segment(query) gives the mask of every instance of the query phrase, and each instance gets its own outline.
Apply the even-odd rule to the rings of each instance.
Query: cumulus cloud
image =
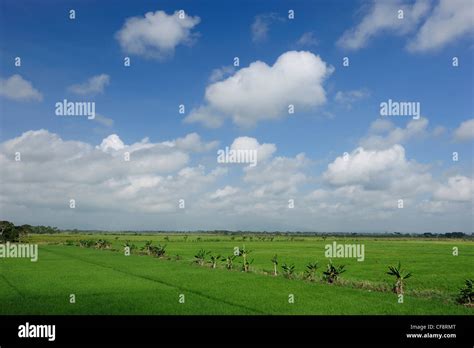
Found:
[[[255,125],[258,121],[278,119],[288,115],[288,105],[293,104],[297,113],[298,109],[314,107],[326,103],[326,93],[323,87],[323,82],[333,72],[334,68],[328,65],[318,56],[306,51],[290,51],[280,55],[272,67],[261,61],[252,62],[247,68],[241,69],[226,79],[207,86],[205,94],[206,104],[194,110],[186,117],[185,122],[200,122],[206,126],[213,127],[219,127],[225,117],[230,117],[234,123],[240,126],[247,127]]]
[[[68,206],[71,197],[77,201],[77,213],[83,217],[98,211],[105,213],[115,211],[116,218],[125,212],[148,213],[177,212],[178,200],[200,192],[226,172],[221,169],[208,171],[201,165],[193,167],[189,165],[190,154],[182,149],[161,143],[152,143],[146,138],[139,142],[128,145],[123,142],[117,134],[109,135],[97,147],[80,141],[63,140],[57,135],[44,130],[28,132],[0,144],[0,171],[2,178],[0,205],[2,209],[17,210],[26,207],[36,214],[47,213],[52,220],[57,216],[73,219]],[[21,162],[15,162],[14,156],[16,152],[21,153]],[[130,153],[130,161],[124,160],[125,151]],[[99,218],[96,223],[101,224]]]
[[[288,199],[290,195],[295,194],[298,190],[298,186],[304,183],[308,178],[303,169],[309,164],[309,160],[304,153],[300,153],[293,158],[285,157],[276,157],[262,166],[258,165],[254,167],[246,167],[245,172],[244,181],[255,185],[252,191],[254,196],[259,197],[268,197],[276,195],[284,197]]]
[[[254,167],[226,167],[211,161],[205,151],[212,151],[216,142],[205,142],[196,132],[171,140],[153,142],[146,138],[129,144],[114,133],[94,145],[81,141],[67,140],[45,130],[27,132],[0,144],[0,210],[5,218],[20,223],[45,224],[71,228],[90,228],[194,230],[199,229],[303,230],[341,231],[394,229],[398,231],[429,230],[445,231],[450,230],[470,231],[472,179],[462,175],[451,175],[446,182],[438,183],[429,172],[429,167],[408,159],[402,145],[394,145],[388,149],[356,149],[346,157],[336,157],[322,174],[312,172],[314,162],[303,153],[291,157],[277,156],[276,144],[267,144],[250,137],[238,137],[230,147],[258,149],[264,158]],[[407,209],[397,209],[397,200],[402,198]],[[76,209],[69,209],[69,199],[76,199]],[[185,199],[186,209],[179,209],[179,199]],[[287,203],[294,198],[295,208],[290,210]],[[15,161],[15,152],[21,152],[21,161]],[[130,161],[123,160],[126,152],[130,153]],[[420,212],[430,215],[422,220],[419,216]],[[198,163],[211,163],[210,168]]]
[[[410,120],[405,128],[395,127],[391,121],[379,119],[373,122],[370,127],[368,135],[360,140],[360,145],[365,148],[374,149],[386,149],[391,147],[396,144],[403,144],[414,138],[418,138],[426,135],[429,122],[426,118],[421,118],[417,120]]]
[[[6,79],[0,78],[0,95],[6,98],[17,101],[42,101],[43,97],[41,93],[36,89],[33,86],[31,82],[26,80],[18,74],[16,74]]]
[[[181,44],[189,45],[195,41],[197,34],[192,31],[200,22],[200,18],[196,16],[195,17],[185,14],[184,18],[180,18],[179,11],[169,15],[163,11],[147,12],[143,18],[139,16],[128,18],[122,28],[116,33],[115,37],[119,42],[122,49],[125,53],[132,54],[149,58],[162,59],[173,55],[176,47]]]
[[[431,14],[423,24],[416,35],[408,44],[408,49],[414,52],[429,51],[441,48],[448,44],[465,35],[474,31],[474,4],[472,0],[440,0],[438,4],[434,9]]]
[[[424,15],[426,15],[430,8],[429,2],[425,0],[418,0],[412,5],[402,3],[402,1],[374,1],[367,12],[358,25],[344,32],[343,36],[336,42],[340,47],[351,50],[356,50],[368,45],[369,41],[379,34],[388,32],[398,35],[403,35],[412,32],[417,26]],[[404,16],[403,20],[398,18],[398,10],[403,10]]]
[[[474,138],[474,119],[470,119],[461,123],[459,127],[454,131],[454,139],[457,141],[466,141],[473,140]]]
[[[474,185],[474,181],[470,178],[461,175],[457,175],[449,178],[446,185],[440,185],[433,194],[433,199],[443,201],[448,201],[469,202],[473,200]]]
[[[407,160],[405,154],[405,149],[400,145],[396,144],[390,148],[383,150],[367,150],[361,147],[357,148],[347,156],[341,156],[337,158],[333,162],[329,164],[327,170],[323,174],[323,179],[335,186],[359,185],[364,188],[370,190],[390,189],[403,190],[403,192],[416,191],[427,189],[431,182],[431,175],[426,172],[426,167]]]
[[[94,95],[99,94],[104,92],[104,88],[110,83],[110,76],[106,74],[100,74],[89,78],[85,83],[71,85],[68,89],[72,93],[80,95]]]
[[[274,22],[279,21],[284,21],[284,19],[275,13],[268,13],[266,14],[262,14],[255,17],[254,21],[251,26],[252,37],[252,41],[256,42],[260,42],[266,40],[268,35],[270,25]]]
[[[252,150],[256,151],[257,155],[257,161],[259,162],[264,161],[270,158],[276,150],[276,146],[273,144],[260,144],[255,138],[243,136],[244,137],[239,137],[235,139],[231,145],[230,149],[238,151],[239,150]]]

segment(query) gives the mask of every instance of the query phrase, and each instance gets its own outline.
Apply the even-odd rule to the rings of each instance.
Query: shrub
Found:
[[[205,264],[206,258],[206,254],[207,256],[210,252],[205,251],[204,249],[200,249],[194,257],[194,263],[196,263],[201,266],[202,266]]]
[[[458,302],[462,304],[472,305],[474,300],[474,292],[473,290],[474,280],[470,279],[466,279],[464,285],[460,290],[458,297]]]
[[[151,255],[161,258],[165,256],[166,250],[166,245],[163,245],[159,244],[156,246],[152,246],[151,249]]]
[[[284,277],[290,279],[293,277],[295,269],[295,265],[294,264],[288,265],[285,262],[282,266],[283,273]]]
[[[310,281],[315,281],[316,279],[316,272],[319,267],[318,263],[316,262],[311,263],[311,262],[306,265],[306,269],[304,275],[305,279],[309,280]]]
[[[340,275],[346,271],[344,265],[339,266],[335,266],[332,262],[331,259],[329,263],[327,266],[327,270],[323,272],[324,279],[330,284],[334,283],[338,279]]]

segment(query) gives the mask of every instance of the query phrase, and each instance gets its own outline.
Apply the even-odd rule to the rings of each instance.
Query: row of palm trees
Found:
[[[195,254],[193,262],[201,266],[209,264],[212,269],[216,269],[219,261],[223,262],[226,269],[230,270],[234,269],[234,265],[236,257],[242,257],[241,268],[242,272],[249,272],[251,263],[253,263],[253,259],[249,261],[249,254],[252,252],[244,247],[238,249],[234,254],[224,257],[219,254],[212,254],[212,252],[201,249]],[[321,280],[331,284],[337,283],[342,273],[346,272],[345,265],[336,265],[330,260],[325,269],[320,276],[316,275],[319,268],[319,262],[309,262],[306,266],[302,278],[308,281],[313,282]],[[389,266],[387,274],[395,278],[394,284],[392,290],[397,294],[404,294],[404,288],[405,280],[411,277],[413,273],[403,270],[399,261],[397,266]],[[280,266],[283,277],[290,279],[297,279],[295,264],[284,263]],[[275,254],[271,260],[273,266],[272,275],[278,277],[278,255]],[[209,255],[209,260],[206,259]]]

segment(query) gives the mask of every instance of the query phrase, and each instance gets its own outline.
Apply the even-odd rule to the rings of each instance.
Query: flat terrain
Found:
[[[32,262],[27,259],[0,259],[0,314],[336,314],[473,314],[473,309],[458,305],[454,299],[465,279],[473,277],[474,243],[470,241],[414,239],[303,237],[275,237],[273,241],[239,236],[233,237],[218,235],[177,234],[161,235],[92,235],[61,234],[57,235],[31,235],[28,242],[40,244],[38,262]],[[347,271],[341,275],[342,284],[332,285],[320,281],[314,282],[270,276],[272,268],[271,258],[277,253],[280,267],[283,263],[296,265],[296,274],[299,278],[308,262],[318,261],[321,267],[317,272],[319,276],[329,260],[324,255],[324,246],[335,240],[339,243],[357,243],[365,245],[365,261],[359,262],[355,259],[333,259],[334,264],[346,264]],[[251,273],[240,272],[240,257],[235,260],[235,270],[226,270],[222,261],[215,270],[208,266],[193,265],[194,256],[200,248],[222,256],[231,255],[235,246],[250,249]],[[397,303],[397,295],[388,291],[393,281],[386,273],[388,266],[399,262],[414,275],[406,281],[406,292],[403,303]],[[125,257],[122,244],[127,240],[141,248],[147,240],[167,245],[165,260],[135,253]],[[65,242],[100,238],[110,241],[114,250],[103,250],[64,245]],[[452,247],[459,248],[459,256],[452,256]],[[69,303],[70,294],[76,295],[76,304]],[[288,303],[288,294],[294,294],[295,303]],[[185,303],[178,303],[180,294],[184,295]]]

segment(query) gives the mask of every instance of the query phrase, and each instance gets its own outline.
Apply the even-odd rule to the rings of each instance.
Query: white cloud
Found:
[[[434,191],[433,197],[435,200],[446,201],[450,201],[469,202],[473,200],[474,186],[474,181],[470,178],[461,175],[457,175],[449,178],[448,179],[447,185],[442,185]]]
[[[16,74],[6,79],[0,78],[0,95],[12,100],[19,101],[42,101],[43,97],[41,93],[36,89],[32,85],[32,83],[24,79],[20,75]]]
[[[422,18],[429,10],[429,2],[425,0],[418,0],[412,5],[403,4],[402,1],[397,0],[395,1],[373,1],[373,2],[368,12],[356,27],[348,30],[344,33],[337,43],[340,47],[351,50],[356,50],[366,46],[371,39],[384,32],[390,32],[399,35],[403,35],[413,31],[419,23]],[[398,10],[404,10],[404,19],[398,19]]]
[[[68,86],[68,90],[72,92],[79,95],[92,95],[99,94],[104,92],[104,88],[110,83],[110,76],[106,74],[100,74],[90,78],[85,82],[80,84],[76,84],[69,87]]]
[[[383,133],[387,132],[391,130],[395,127],[393,123],[387,119],[383,119],[379,118],[374,121],[371,124],[369,129],[369,133]]]
[[[236,194],[239,190],[238,188],[227,185],[224,188],[216,190],[210,197],[213,199],[218,199],[223,198]]]
[[[246,167],[245,172],[244,181],[255,185],[252,189],[254,197],[262,197],[281,196],[287,199],[292,197],[288,195],[295,194],[298,190],[298,186],[307,181],[307,176],[302,170],[308,165],[309,161],[303,152],[293,158],[283,157],[276,157],[263,165],[259,165],[252,167]]]
[[[408,44],[408,50],[415,52],[428,51],[438,49],[443,47],[468,33],[472,33],[474,29],[474,2],[471,0],[440,0],[438,4],[434,9],[429,17],[421,27],[417,34]]]
[[[458,141],[466,141],[473,140],[474,138],[474,119],[470,119],[461,123],[459,127],[454,131],[454,139]]]
[[[429,122],[426,118],[421,118],[417,120],[410,120],[405,128],[400,128],[398,127],[394,128],[393,123],[387,120],[386,121],[379,119],[373,122],[370,127],[369,135],[360,140],[360,145],[365,148],[374,149],[386,149],[391,147],[396,144],[402,144],[414,138],[419,138],[427,134],[426,130]]]
[[[334,99],[337,103],[344,105],[346,108],[350,109],[352,108],[352,104],[358,101],[366,98],[370,96],[370,92],[367,89],[363,88],[362,89],[345,91],[338,91],[335,96]]]
[[[200,194],[226,172],[222,169],[207,172],[203,166],[189,167],[189,153],[160,143],[152,143],[146,139],[128,146],[115,134],[105,138],[97,148],[81,141],[67,141],[45,130],[27,132],[18,137],[0,144],[0,171],[4,185],[0,186],[1,197],[0,204],[2,211],[21,211],[25,206],[36,214],[37,224],[45,215],[53,222],[60,218],[66,224],[83,221],[98,212],[102,214],[114,213],[114,217],[119,220],[123,214],[134,214],[176,212],[179,198],[187,198],[191,201],[197,201],[198,197],[192,197]],[[77,201],[76,215],[72,213],[68,206],[71,197]],[[21,153],[21,162],[15,162],[13,158],[16,151]],[[98,216],[94,223],[101,226],[106,222]],[[130,152],[130,161],[125,161],[123,156],[126,151]]]
[[[219,142],[217,141],[212,141],[207,143],[203,142],[200,136],[196,133],[190,133],[184,137],[176,139],[172,141],[165,142],[165,144],[178,149],[183,150],[189,152],[205,152],[210,150],[216,148]]]
[[[144,17],[134,17],[128,18],[122,28],[116,33],[116,37],[125,53],[143,56],[149,58],[163,59],[173,55],[176,47],[181,44],[191,44],[196,39],[197,34],[192,31],[196,25],[200,23],[200,18],[187,15],[183,18],[179,18],[179,12],[169,15],[163,11],[147,12]]]
[[[204,142],[198,134],[192,133],[176,139],[153,143],[147,138],[127,145],[116,133],[104,138],[97,147],[81,141],[65,140],[45,130],[27,132],[0,144],[0,209],[4,218],[19,223],[54,225],[67,228],[161,229],[178,230],[217,229],[353,231],[470,231],[472,225],[471,214],[472,179],[461,175],[450,176],[446,183],[438,183],[430,176],[429,167],[408,159],[401,144],[384,150],[355,149],[344,164],[342,157],[336,158],[322,175],[312,172],[314,162],[301,153],[293,157],[275,156],[277,145],[261,143],[256,138],[240,137],[235,139],[233,148],[256,148],[267,155],[254,167],[223,167],[210,160],[205,151],[210,150],[215,142]],[[403,199],[406,209],[397,209],[397,199]],[[71,210],[68,205],[71,198],[76,199],[76,209]],[[186,209],[179,209],[178,201],[185,199]],[[21,152],[21,162],[14,161],[15,152]],[[288,201],[294,199],[296,208],[288,209]],[[124,152],[130,152],[130,161],[124,161]],[[211,163],[211,168],[204,167],[201,163]],[[429,214],[420,219],[420,211]],[[434,197],[429,201],[425,200],[428,195]]]
[[[316,37],[315,38],[314,32],[310,31],[311,32],[306,32],[302,34],[302,36],[298,39],[296,44],[299,46],[307,46],[305,47],[317,46],[319,42]]]
[[[234,66],[223,66],[223,67],[215,69],[211,72],[211,74],[208,80],[212,83],[219,81],[227,77],[235,72],[235,70]]]
[[[259,144],[256,138],[249,137],[243,136],[245,137],[239,137],[235,139],[231,145],[230,150],[255,150],[257,153],[257,161],[259,162],[264,161],[270,158],[276,150],[276,146],[273,144]]]
[[[102,140],[102,142],[99,146],[99,148],[103,151],[108,153],[109,149],[114,150],[120,150],[124,148],[125,146],[123,142],[119,137],[118,135],[114,134],[112,134]]]
[[[247,127],[255,125],[259,121],[277,119],[288,115],[288,105],[293,104],[296,110],[313,107],[323,104],[326,100],[326,93],[323,87],[324,80],[333,72],[334,68],[330,67],[318,56],[306,51],[290,51],[281,55],[272,67],[261,61],[252,62],[249,67],[241,69],[227,79],[211,84],[206,88],[205,97],[207,104],[192,111],[186,118],[184,122],[200,122],[207,126],[216,127],[221,125],[225,117],[230,117],[236,125]]]
[[[275,13],[267,13],[269,14],[264,14],[256,16],[251,26],[252,38],[253,42],[260,42],[266,40],[268,35],[270,25],[276,21],[283,21],[285,20]]]
[[[431,175],[426,173],[426,168],[414,162],[407,161],[405,154],[405,149],[400,145],[396,144],[389,148],[384,150],[367,150],[361,147],[357,148],[347,157],[341,156],[335,159],[335,161],[329,164],[327,170],[323,174],[323,179],[333,185],[338,186],[359,185],[368,190],[394,190],[397,192],[417,192],[421,190],[426,190],[431,184]]]

